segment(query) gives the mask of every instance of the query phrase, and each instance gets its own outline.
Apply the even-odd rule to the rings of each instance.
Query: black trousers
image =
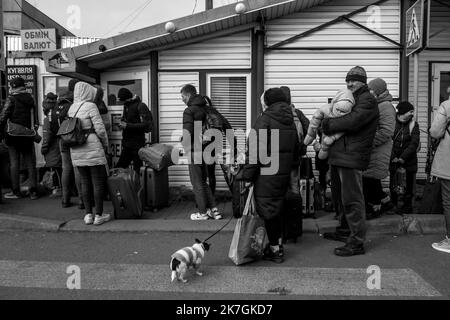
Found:
[[[141,167],[142,167],[143,163],[138,154],[140,148],[133,148],[123,147],[123,149],[121,153],[121,155],[117,164],[117,167],[127,169],[130,165],[132,161],[133,163],[133,169],[137,172],[139,173]]]
[[[382,184],[380,179],[369,178],[363,177],[363,188],[366,207],[370,204],[371,205],[381,205],[381,201],[385,196],[385,195],[382,188]]]
[[[412,202],[414,195],[414,187],[416,175],[416,172],[412,172],[408,171],[406,173],[406,188],[405,193],[403,199],[404,206],[407,208],[412,208]],[[396,207],[398,203],[398,196],[399,196],[393,189],[393,184],[395,176],[396,171],[390,171],[390,185],[391,201]]]
[[[206,165],[207,169],[208,179],[208,183],[210,188],[213,195],[215,195],[216,187],[216,178],[215,173],[216,163],[210,165]]]
[[[281,216],[277,216],[269,220],[265,220],[265,225],[268,238],[271,246],[275,246],[279,245],[279,241],[282,236],[282,218]]]

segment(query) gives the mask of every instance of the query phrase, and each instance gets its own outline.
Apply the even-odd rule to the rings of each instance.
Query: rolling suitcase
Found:
[[[169,206],[169,191],[168,170],[167,166],[160,171],[157,171],[149,167],[145,166],[140,168],[140,183],[143,188],[142,197],[142,202],[144,207],[152,210],[155,212],[160,208]]]
[[[282,218],[282,240],[283,244],[290,240],[296,243],[298,238],[302,236],[303,232],[303,227],[302,204],[302,199],[300,195],[292,192],[288,192],[286,196]]]
[[[141,192],[142,192],[136,172],[134,170],[117,168],[112,170],[110,176],[107,181],[108,190],[114,209],[114,215],[115,219],[136,219],[141,217],[143,213],[143,210],[141,202]]]
[[[155,144],[149,145],[139,150],[138,154],[141,160],[148,166],[155,170],[160,171],[173,165],[172,156],[173,146],[164,144],[159,144]]]
[[[314,184],[315,180],[313,179],[301,179],[300,182],[300,193],[302,201],[302,209],[305,218],[313,218],[315,217],[314,194]]]

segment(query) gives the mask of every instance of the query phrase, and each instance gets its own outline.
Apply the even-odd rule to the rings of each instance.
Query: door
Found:
[[[119,71],[117,72],[103,73],[101,76],[101,84],[105,91],[104,100],[108,108],[111,125],[109,132],[108,132],[110,147],[113,157],[113,168],[117,164],[122,150],[122,133],[118,126],[123,114],[123,103],[119,101],[117,96],[118,92],[121,88],[128,88],[132,93],[141,97],[143,103],[149,106],[149,71],[128,71]],[[147,135],[146,140],[150,142],[150,134]]]
[[[432,90],[432,114],[430,119],[431,123],[433,119],[433,114],[437,109],[443,101],[449,99],[450,89],[450,63],[437,63],[433,65]]]

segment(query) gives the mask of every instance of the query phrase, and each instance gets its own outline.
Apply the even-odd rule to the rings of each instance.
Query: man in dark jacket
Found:
[[[345,132],[344,136],[335,142],[329,153],[329,162],[331,166],[332,191],[336,209],[340,217],[340,224],[335,233],[324,234],[324,238],[346,242],[346,246],[334,249],[337,256],[351,256],[365,253],[364,246],[366,231],[365,203],[363,194],[362,175],[363,171],[367,169],[370,161],[370,157],[379,119],[379,112],[376,101],[368,89],[366,71],[358,66],[351,69],[348,73],[346,79],[348,89],[352,91],[355,99],[355,105],[350,113],[342,117],[324,119],[322,126],[324,135],[330,135],[340,132]]]
[[[145,146],[145,134],[151,132],[153,127],[153,118],[151,113],[146,104],[144,104],[138,96],[133,96],[132,92],[126,88],[121,88],[118,93],[119,100],[124,103],[124,112],[119,126],[123,131],[122,150],[121,155],[117,164],[117,167],[122,168],[127,168],[133,160],[134,171],[139,172],[142,165],[142,161],[138,154],[139,150]]]
[[[189,169],[190,179],[194,193],[196,202],[199,212],[191,214],[191,220],[223,219],[217,208],[215,199],[210,188],[207,183],[208,173],[207,166],[204,160],[203,154],[202,133],[202,127],[206,120],[206,114],[205,109],[209,102],[202,96],[197,94],[196,88],[188,83],[181,90],[181,98],[187,107],[184,111],[183,116],[183,133],[182,144],[189,161]]]
[[[397,207],[398,203],[398,196],[396,190],[394,190],[395,172],[399,167],[403,167],[406,171],[406,188],[403,200],[403,207],[398,210],[398,213],[403,214],[412,214],[412,201],[414,194],[414,187],[416,174],[418,170],[418,159],[417,154],[420,143],[420,132],[418,123],[414,119],[414,108],[412,104],[406,101],[404,102],[400,102],[397,106],[397,111],[396,122],[393,141],[393,146],[391,156],[391,161],[389,169],[390,173],[391,202]]]
[[[34,145],[34,139],[29,137],[21,136],[11,136],[6,133],[6,143],[8,147],[10,159],[10,165],[12,185],[12,192],[5,195],[6,199],[17,199],[21,198],[19,173],[20,169],[20,158],[22,157],[28,172],[30,183],[30,196],[32,200],[38,199],[37,192],[37,183],[36,160]],[[16,125],[29,129],[36,129],[39,125],[38,119],[35,110],[36,106],[33,97],[26,91],[25,84],[25,79],[18,77],[12,80],[10,84],[11,86],[10,94],[0,115],[0,129],[4,130],[8,125],[8,121]]]
[[[238,179],[254,182],[254,193],[256,205],[256,212],[264,219],[270,246],[270,250],[266,250],[263,258],[281,264],[284,260],[284,252],[279,244],[282,234],[282,223],[281,216],[290,181],[291,172],[294,167],[298,167],[299,151],[299,142],[297,130],[295,126],[292,109],[286,96],[280,88],[271,88],[264,93],[265,112],[255,121],[254,129],[258,138],[256,143],[252,143],[249,139],[248,161]],[[263,170],[274,165],[274,161],[264,165],[264,160],[260,158],[265,152],[272,157],[278,157],[278,166],[273,174],[266,174]],[[278,129],[279,141],[271,141],[270,132]],[[267,132],[267,142],[262,138],[264,130]],[[256,163],[252,163],[252,158],[256,158]],[[278,144],[278,150],[274,147]]]

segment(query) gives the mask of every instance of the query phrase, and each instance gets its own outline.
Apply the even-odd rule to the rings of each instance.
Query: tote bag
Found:
[[[253,185],[250,189],[243,215],[237,222],[229,251],[229,258],[237,265],[245,264],[262,258],[264,249],[269,243],[265,227],[264,220],[259,217],[255,211],[255,207]]]

